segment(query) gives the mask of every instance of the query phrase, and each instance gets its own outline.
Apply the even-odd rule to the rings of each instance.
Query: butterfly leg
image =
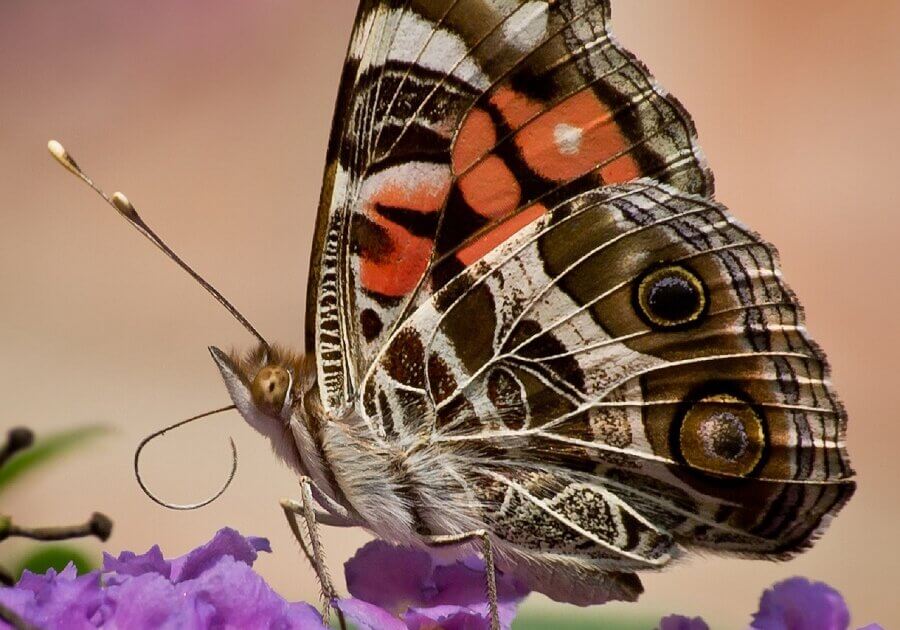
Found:
[[[481,543],[485,567],[487,593],[490,610],[490,630],[500,630],[497,589],[496,582],[496,571],[492,544],[488,533],[485,529],[476,531],[452,535],[437,535],[425,537],[425,541],[429,546],[436,547],[463,545],[477,540]]]
[[[318,521],[311,490],[311,481],[305,477],[300,477],[301,493],[301,503],[287,499],[280,502],[290,527],[302,550],[316,573],[325,602],[324,618],[328,619],[332,602],[338,598],[324,561],[324,554],[317,527]],[[305,541],[297,517],[301,517],[304,521],[309,538],[309,546]],[[336,611],[341,630],[346,630],[346,623],[340,609]]]
[[[290,499],[282,499],[280,503],[288,522],[289,526],[303,553],[313,568],[316,568],[316,564],[312,554],[311,554],[301,531],[296,517],[303,515],[302,504]]]

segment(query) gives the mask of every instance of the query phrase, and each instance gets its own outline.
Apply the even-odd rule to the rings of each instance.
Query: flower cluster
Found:
[[[20,627],[88,629],[99,628],[174,628],[195,629],[218,628],[261,628],[325,630],[326,626],[317,610],[307,603],[290,603],[272,590],[252,568],[259,552],[270,552],[268,540],[243,536],[226,527],[208,543],[179,558],[166,560],[157,545],[141,555],[123,551],[117,558],[105,554],[102,570],[78,576],[73,565],[58,573],[52,570],[42,576],[26,572],[15,587],[0,589],[0,608],[15,614],[21,620]],[[485,596],[485,564],[475,559],[442,564],[423,551],[397,547],[378,541],[365,544],[345,566],[347,586],[352,597],[333,602],[347,620],[360,630],[480,630],[489,628],[489,611]],[[750,626],[757,630],[847,630],[851,619],[847,607],[838,592],[824,584],[793,577],[765,592]],[[527,589],[509,575],[497,574],[501,626],[509,629],[519,603],[527,594]],[[699,618],[671,616],[660,621],[659,630],[709,630],[709,626]],[[881,627],[872,625],[861,630],[876,630]],[[0,628],[9,627],[0,620]]]
[[[322,630],[326,628],[318,611],[307,603],[289,603],[271,589],[251,567],[260,551],[271,552],[267,539],[242,536],[233,529],[221,529],[210,542],[173,561],[165,559],[158,545],[141,555],[125,551],[115,558],[105,553],[102,570],[78,576],[73,565],[58,573],[52,570],[42,576],[26,572],[14,588],[0,590],[0,605],[16,613],[22,620],[40,628],[199,628],[296,628]],[[335,602],[347,620],[361,630],[373,630],[454,628],[476,630],[489,627],[489,612],[485,597],[485,565],[476,559],[439,565],[424,551],[399,548],[377,541],[365,545],[346,565],[347,585],[353,597]],[[512,579],[499,575],[497,582],[503,628],[510,628],[517,604],[528,592]]]
[[[381,541],[373,541],[361,548],[345,567],[346,582],[353,599],[340,600],[336,606],[361,630],[480,629],[489,627],[489,609],[485,597],[486,580],[484,562],[474,558],[449,564],[439,564],[425,551],[396,547]],[[515,616],[517,605],[529,591],[512,577],[498,573],[497,586],[501,626],[509,629]]]
[[[760,602],[759,610],[754,614],[750,626],[751,630],[845,630],[850,627],[850,613],[844,600],[836,590],[821,582],[811,582],[803,578],[796,577],[781,582],[764,592]],[[662,619],[659,630],[709,630],[709,626],[700,618],[690,618],[675,615]],[[859,630],[883,630],[878,624],[871,624]]]
[[[23,620],[40,628],[134,628],[201,628],[222,627],[245,628],[324,628],[318,612],[308,604],[287,602],[273,591],[251,567],[259,551],[271,551],[265,539],[242,536],[232,529],[225,528],[219,531],[210,542],[174,560],[165,560],[157,545],[141,556],[126,551],[115,558],[105,554],[102,570],[78,576],[73,565],[58,574],[52,570],[43,576],[25,572],[15,588],[0,590],[0,604],[16,612]]]

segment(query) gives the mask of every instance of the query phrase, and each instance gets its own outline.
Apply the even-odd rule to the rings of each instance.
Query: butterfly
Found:
[[[693,549],[781,560],[807,548],[855,491],[844,445],[847,415],[832,388],[824,354],[806,333],[801,306],[782,278],[775,249],[714,200],[714,181],[689,114],[611,34],[608,0],[361,0],[339,89],[316,226],[308,287],[304,351],[296,352],[269,344],[215,289],[197,277],[260,341],[245,356],[211,349],[235,408],[301,479],[302,501],[282,504],[329,597],[334,592],[322,562],[316,525],[361,526],[394,543],[482,552],[489,567],[513,573],[532,589],[578,605],[636,599],[642,589],[637,571],[660,569]],[[123,216],[180,263],[119,192],[109,200]],[[50,148],[65,166],[87,179],[60,145]],[[310,546],[304,545],[296,515],[306,524]],[[497,623],[492,569],[487,586]]]

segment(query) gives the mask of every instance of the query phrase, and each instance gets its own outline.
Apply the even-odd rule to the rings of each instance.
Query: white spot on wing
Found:
[[[583,136],[583,131],[581,128],[564,123],[559,123],[554,129],[554,138],[558,151],[563,155],[571,156],[579,154]]]

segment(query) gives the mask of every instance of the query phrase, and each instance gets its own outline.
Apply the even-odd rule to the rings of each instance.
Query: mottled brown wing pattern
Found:
[[[646,68],[609,35],[609,3],[604,0],[365,0],[360,7],[343,76],[320,205],[308,293],[307,349],[316,358],[319,385],[326,410],[334,412],[353,403],[361,376],[395,328],[411,310],[545,210],[578,192],[648,176],[700,195],[712,194],[712,178],[699,149],[691,119],[677,101],[656,85]]]
[[[799,304],[782,280],[773,248],[734,220],[720,204],[647,179],[636,183],[585,192],[553,207],[457,276],[406,319],[379,356],[363,383],[363,411],[373,431],[389,442],[408,443],[423,439],[468,458],[467,479],[492,527],[517,545],[546,549],[552,540],[562,552],[648,565],[665,560],[672,542],[756,555],[786,556],[807,544],[853,492],[852,474],[843,445],[847,417],[829,385],[826,358],[806,334]],[[541,513],[547,536],[520,533]],[[579,511],[566,503],[575,496],[592,506]]]
[[[601,484],[586,478],[577,479],[562,471],[509,467],[494,465],[479,469],[472,476],[472,491],[484,507],[486,520],[491,524],[492,532],[501,539],[528,549],[546,550],[561,554],[589,558],[596,566],[619,571],[658,568],[671,559],[672,537]]]

